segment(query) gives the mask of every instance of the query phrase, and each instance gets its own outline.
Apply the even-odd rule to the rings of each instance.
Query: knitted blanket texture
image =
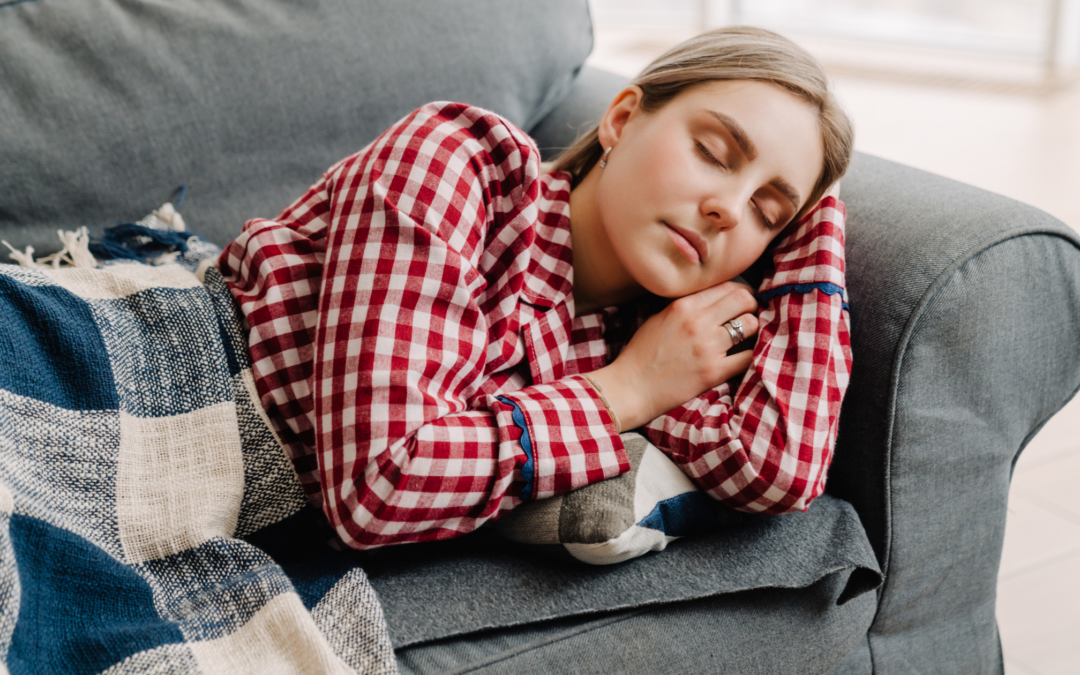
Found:
[[[397,670],[381,607],[355,553],[331,548],[329,527],[309,504],[255,394],[241,317],[213,262],[219,249],[195,236],[157,265],[123,260],[99,264],[90,256],[68,256],[70,267],[0,265],[0,481],[0,672],[18,673],[391,673]],[[170,225],[151,219],[139,225],[154,228]]]

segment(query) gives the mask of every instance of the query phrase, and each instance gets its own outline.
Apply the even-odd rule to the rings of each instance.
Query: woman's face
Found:
[[[820,174],[824,156],[816,113],[808,104],[780,87],[760,81],[714,81],[684,91],[658,110],[647,114],[639,106],[640,90],[632,86],[617,97],[600,124],[600,141],[613,148],[596,184],[596,209],[619,264],[642,288],[663,297],[681,297],[728,280],[745,271],[802,207]]]

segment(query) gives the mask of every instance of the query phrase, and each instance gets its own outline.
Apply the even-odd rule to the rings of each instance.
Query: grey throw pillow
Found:
[[[640,556],[650,551],[661,551],[671,542],[681,537],[711,530],[743,520],[744,514],[725,508],[696,487],[675,463],[639,433],[622,433],[631,468],[627,473],[559,496],[527,503],[503,515],[493,526],[502,537],[520,543],[561,549],[580,561],[597,565],[617,563]]]

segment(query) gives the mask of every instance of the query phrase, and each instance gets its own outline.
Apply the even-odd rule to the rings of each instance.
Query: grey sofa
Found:
[[[1026,442],[1080,387],[1080,237],[1033,207],[884,160],[859,154],[842,186],[848,210],[848,277],[855,362],[825,505],[811,508],[803,532],[827,529],[825,541],[867,542],[870,562],[794,574],[804,556],[781,541],[731,554],[735,543],[705,536],[676,543],[668,551],[612,568],[574,567],[523,554],[481,532],[466,541],[388,549],[360,558],[381,598],[402,672],[1002,673],[1003,666],[993,607],[1011,470]],[[330,163],[358,149],[398,117],[428,100],[457,99],[497,111],[529,131],[548,156],[571,142],[578,128],[596,117],[624,80],[581,66],[593,43],[587,5],[579,0],[536,3],[342,0],[93,0],[18,0],[0,3],[0,238],[45,253],[56,248],[55,230],[136,220],[187,185],[183,213],[189,228],[221,244],[232,238],[247,217],[271,216],[306,188]]]

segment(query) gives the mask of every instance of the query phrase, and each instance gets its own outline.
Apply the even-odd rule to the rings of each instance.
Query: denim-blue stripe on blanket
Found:
[[[0,389],[64,409],[76,411],[118,409],[119,401],[108,350],[87,302],[66,289],[51,285],[27,285],[3,273],[0,277],[0,313],[5,318],[0,324],[0,361],[6,365],[0,369]]]
[[[522,431],[520,442],[527,456],[527,460],[520,471],[526,483],[519,496],[524,501],[528,501],[532,498],[534,490],[534,461],[531,440],[524,415],[517,404],[505,397],[499,396],[498,400],[512,407],[512,420]]]
[[[101,672],[135,654],[169,644],[183,643],[185,638],[178,624],[159,617],[150,585],[134,568],[121,562],[84,538],[37,518],[16,514],[10,517],[9,541],[18,563],[20,598],[4,598],[6,608],[18,602],[19,615],[14,627],[6,664],[11,673],[49,672],[88,675]]]

